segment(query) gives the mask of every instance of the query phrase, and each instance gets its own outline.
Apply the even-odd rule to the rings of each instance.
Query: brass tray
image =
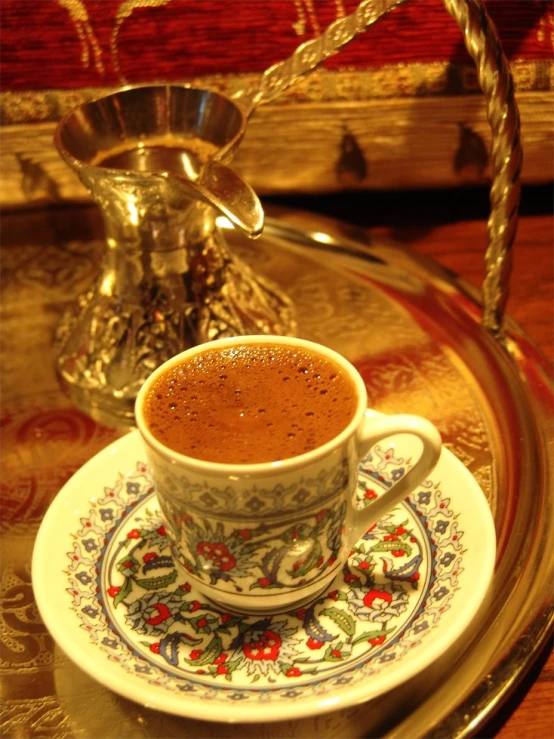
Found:
[[[499,337],[481,326],[478,293],[440,267],[396,244],[370,240],[366,231],[298,212],[273,212],[261,241],[253,243],[228,230],[229,245],[260,273],[280,284],[297,303],[299,335],[328,344],[359,366],[371,366],[368,383],[370,405],[387,413],[405,410],[427,416],[438,425],[447,445],[469,468],[487,495],[497,527],[498,559],[490,597],[466,633],[441,660],[402,687],[366,704],[325,716],[273,724],[241,726],[188,720],[160,714],[123,699],[97,684],[60,652],[42,625],[34,603],[30,579],[31,550],[41,518],[63,483],[88,459],[124,432],[100,425],[73,408],[58,387],[53,367],[52,335],[63,310],[90,284],[104,251],[94,210],[81,209],[10,215],[5,227],[1,261],[4,285],[2,295],[2,527],[1,531],[2,673],[3,700],[0,727],[3,736],[110,737],[249,737],[462,736],[473,734],[489,719],[530,665],[552,631],[552,603],[554,518],[552,484],[552,394],[546,366],[520,329],[508,318]]]

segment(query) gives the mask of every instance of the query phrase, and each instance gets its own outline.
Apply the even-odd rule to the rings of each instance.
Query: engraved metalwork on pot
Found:
[[[103,267],[95,285],[79,299],[77,307],[65,315],[57,332],[58,353],[57,370],[76,404],[96,418],[114,423],[132,421],[135,395],[147,376],[163,361],[190,346],[224,336],[255,333],[294,334],[295,320],[291,301],[276,286],[256,276],[248,266],[229,252],[220,224],[222,217],[252,238],[262,233],[264,211],[252,189],[227,164],[244,133],[244,117],[235,103],[216,93],[178,86],[159,86],[130,88],[81,106],[61,120],[55,137],[58,150],[88,188],[103,213],[107,244]]]

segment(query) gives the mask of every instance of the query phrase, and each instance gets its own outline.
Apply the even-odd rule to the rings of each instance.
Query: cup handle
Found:
[[[442,445],[440,433],[431,422],[418,416],[402,414],[388,416],[368,409],[358,432],[358,454],[361,461],[375,443],[389,436],[401,433],[412,434],[421,440],[423,447],[420,457],[411,469],[389,489],[383,492],[378,499],[362,510],[356,510],[354,520],[352,535],[354,543],[360,539],[372,525],[404,499],[406,495],[419,485],[434,468],[440,457]]]

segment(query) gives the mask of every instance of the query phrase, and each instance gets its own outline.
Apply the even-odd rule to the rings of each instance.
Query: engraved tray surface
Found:
[[[229,244],[260,273],[283,285],[298,306],[298,335],[319,341],[345,354],[365,376],[371,406],[385,412],[409,411],[426,416],[437,424],[449,449],[467,466],[484,490],[494,515],[499,554],[490,598],[467,631],[440,660],[403,686],[364,705],[319,717],[262,725],[226,726],[226,736],[455,736],[474,733],[495,710],[541,648],[552,627],[552,596],[554,519],[551,478],[552,394],[541,358],[516,325],[507,320],[504,345],[480,328],[476,293],[441,268],[396,245],[370,241],[366,232],[313,216],[290,212],[269,220],[262,240],[250,243],[229,230]],[[52,334],[63,308],[91,283],[104,247],[83,224],[76,231],[87,232],[81,241],[49,236],[48,216],[30,216],[17,245],[10,240],[2,248],[2,471],[1,595],[3,604],[2,659],[3,703],[0,727],[6,736],[220,736],[221,725],[167,716],[134,704],[95,683],[56,647],[37,615],[30,583],[31,553],[38,526],[51,500],[75,470],[123,432],[97,424],[72,407],[59,390],[53,369]],[[64,231],[72,234],[70,213]]]

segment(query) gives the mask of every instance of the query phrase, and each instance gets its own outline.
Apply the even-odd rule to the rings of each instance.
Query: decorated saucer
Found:
[[[481,605],[492,577],[495,558],[495,527],[487,501],[473,477],[458,459],[445,448],[431,478],[366,533],[352,551],[347,564],[325,594],[309,606],[274,616],[241,616],[221,611],[204,599],[174,567],[140,436],[134,431],[110,445],[82,467],[57,495],[43,521],[34,548],[32,573],[34,593],[43,621],[61,648],[79,667],[108,688],[147,707],[192,718],[236,722],[275,721],[324,713],[369,700],[407,680],[435,661],[462,633]],[[360,466],[358,490],[359,505],[366,505],[403,475],[413,452],[411,438],[402,434],[373,449]],[[232,557],[228,542],[219,542],[217,553]]]

